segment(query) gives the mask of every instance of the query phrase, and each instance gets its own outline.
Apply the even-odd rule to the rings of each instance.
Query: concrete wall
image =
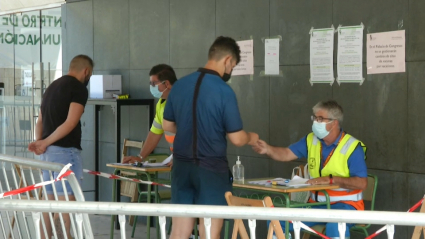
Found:
[[[216,36],[227,35],[239,40],[254,39],[255,74],[252,80],[247,76],[233,77],[230,83],[237,95],[245,129],[259,133],[261,138],[274,145],[287,146],[311,131],[311,107],[320,100],[334,98],[345,108],[344,130],[362,140],[368,147],[368,171],[379,176],[379,183],[376,210],[404,211],[424,195],[425,170],[423,157],[425,150],[422,122],[425,118],[425,97],[423,93],[425,69],[425,19],[421,9],[425,9],[425,2],[420,0],[355,0],[338,1],[334,0],[230,0],[94,0],[66,4],[62,9],[64,50],[63,55],[63,68],[65,73],[70,59],[77,54],[83,53],[93,57],[96,65],[94,74],[121,74],[123,78],[123,90],[135,98],[151,98],[148,86],[148,71],[154,64],[167,63],[174,67],[179,78],[205,64],[208,48]],[[342,25],[357,25],[362,22],[366,26],[363,34],[406,29],[406,58],[407,72],[398,74],[368,75],[364,72],[366,80],[362,86],[355,84],[331,85],[319,84],[309,86],[309,31],[311,27],[320,28]],[[257,155],[248,147],[236,148],[229,144],[228,154],[231,167],[239,154],[246,169],[246,178],[270,176],[288,176],[293,167],[303,162],[279,163]],[[130,107],[123,112],[122,137],[143,141],[147,133],[147,110],[142,107]],[[283,73],[282,77],[262,77],[258,75],[264,68],[264,47],[261,38],[279,35],[283,38],[280,50],[280,67]],[[113,116],[111,110],[104,106],[101,112],[101,165],[115,161]],[[83,118],[84,126],[83,144],[86,167],[93,167],[94,163],[89,161],[94,156],[93,109],[89,105]],[[101,179],[101,200],[110,201],[111,182]],[[396,227],[396,238],[409,238],[412,232],[412,228]],[[167,152],[166,141],[161,141],[157,151]],[[93,187],[87,176],[87,191]],[[265,233],[265,226],[260,223],[260,233]],[[112,171],[101,166],[101,171]]]

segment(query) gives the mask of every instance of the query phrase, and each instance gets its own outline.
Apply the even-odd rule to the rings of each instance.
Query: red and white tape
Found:
[[[385,226],[381,228],[369,236],[364,239],[370,239],[375,237],[387,229],[387,226]],[[406,212],[412,212],[416,210],[417,208],[423,204],[425,198],[425,194],[423,198],[417,203]]]
[[[309,227],[303,223],[302,222],[298,222],[300,223],[300,227],[305,230],[318,235],[325,239],[331,239],[325,235],[324,235],[321,233]],[[290,221],[290,223],[293,223],[293,221]]]
[[[155,185],[160,186],[171,188],[171,186],[169,185],[159,183],[148,181],[141,180],[132,178],[129,178],[117,175],[105,173],[103,172],[92,171],[87,169],[83,169],[84,172],[87,173],[111,179],[116,179],[133,182],[151,185]]]
[[[19,188],[15,190],[9,191],[4,193],[0,193],[0,198],[9,197],[7,196],[12,196],[24,193],[41,187],[47,185],[52,184],[55,182],[61,181],[64,178],[74,173],[69,169],[71,166],[71,164],[67,164],[67,165],[63,167],[63,168],[58,175],[59,176],[55,179],[50,181],[46,181],[42,182],[32,185],[23,188]]]

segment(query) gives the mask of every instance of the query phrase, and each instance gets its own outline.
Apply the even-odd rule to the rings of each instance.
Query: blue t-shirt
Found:
[[[359,144],[348,159],[348,166],[350,173],[350,177],[360,177],[364,178],[367,177],[367,167],[365,161],[365,154],[362,147]],[[289,146],[289,149],[299,158],[308,158],[308,152],[306,136],[299,141]],[[335,142],[328,146],[321,138],[320,140],[322,147],[322,152],[321,169],[323,168],[323,164],[333,149],[337,146],[342,134],[342,130]]]
[[[175,122],[177,127],[177,132],[175,137],[173,154],[175,160],[195,162],[198,160],[200,166],[212,170],[220,172],[227,172],[228,168],[227,153],[227,143],[226,134],[242,130],[243,126],[238,107],[236,96],[233,90],[221,78],[217,72],[208,69],[200,68],[199,70],[182,78],[175,83],[167,99],[164,115],[164,120]],[[196,83],[201,74],[204,74],[199,90],[196,108],[196,119],[197,137],[196,143],[194,146],[193,139],[194,126],[193,121],[193,101]]]

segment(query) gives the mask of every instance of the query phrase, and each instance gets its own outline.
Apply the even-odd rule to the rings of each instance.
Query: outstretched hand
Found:
[[[258,140],[256,144],[252,145],[252,147],[254,151],[260,154],[267,154],[268,150],[268,145],[265,141],[261,140]]]

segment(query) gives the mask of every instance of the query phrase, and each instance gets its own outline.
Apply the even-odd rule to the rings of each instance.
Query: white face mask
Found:
[[[316,121],[313,121],[312,130],[315,135],[320,139],[322,139],[329,135],[330,131],[327,131],[326,126],[328,124],[334,121],[327,122],[329,123],[322,122],[320,123]]]

